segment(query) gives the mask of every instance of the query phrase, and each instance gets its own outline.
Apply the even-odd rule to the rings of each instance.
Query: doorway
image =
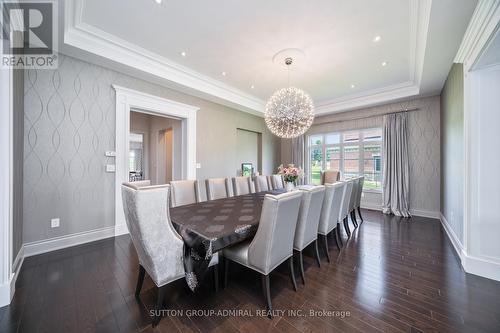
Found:
[[[174,148],[174,156],[178,152],[177,166],[173,164],[173,172],[175,179],[196,179],[196,114],[199,108],[127,88],[113,85],[116,93],[115,107],[116,113],[116,146],[114,152],[106,152],[106,156],[115,157],[115,235],[129,233],[125,221],[121,192],[122,182],[129,182],[130,156],[130,129],[131,113],[135,111],[155,116],[176,118],[181,129],[178,141],[181,145],[175,145],[176,136],[173,134]]]
[[[182,179],[182,121],[177,118],[154,115],[135,109],[130,112],[129,145],[129,181],[151,180],[151,185],[166,184],[173,180],[177,180]]]

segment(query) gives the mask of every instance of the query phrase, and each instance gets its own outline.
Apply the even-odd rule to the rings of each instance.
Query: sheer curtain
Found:
[[[384,169],[383,186],[383,212],[386,214],[392,214],[405,217],[411,217],[409,203],[410,166],[409,165],[408,142],[408,116],[406,112],[401,113],[389,114],[384,116],[384,133],[383,156]]]

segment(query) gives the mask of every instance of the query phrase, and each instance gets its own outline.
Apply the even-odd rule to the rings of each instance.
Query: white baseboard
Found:
[[[24,246],[21,246],[20,250],[19,250],[13,263],[12,268],[13,272],[8,282],[0,286],[0,307],[8,305],[12,299],[14,295],[15,291],[15,284],[19,275],[24,259]]]
[[[440,218],[440,212],[431,211],[418,209],[410,209],[411,216],[415,216],[424,217],[438,219]],[[360,205],[362,209],[365,209],[374,210],[378,211],[382,211],[382,206],[377,204],[365,203]]]
[[[444,230],[453,246],[457,255],[460,259],[462,265],[463,267],[463,259],[465,255],[462,243],[442,213],[439,213],[440,217],[439,217]]]
[[[487,258],[483,258],[467,254],[461,242],[442,213],[440,213],[440,217],[441,223],[460,260],[460,262],[465,271],[465,272],[476,275],[495,280],[500,281],[500,262]]]
[[[484,277],[498,281],[500,281],[500,263],[489,259],[472,256],[468,255],[465,255],[462,260],[462,264],[466,272]]]
[[[440,212],[436,211],[431,211],[419,209],[410,209],[410,213],[414,216],[424,217],[436,219],[440,219]]]
[[[359,206],[363,209],[373,210],[380,211],[382,210],[382,209],[381,205],[373,204],[368,203],[368,204],[365,203],[364,205],[363,203]]]
[[[127,234],[129,233],[128,228],[126,224],[121,224],[119,225],[115,225],[115,236],[119,236],[122,235]]]
[[[24,244],[25,256],[27,257],[39,254],[53,251],[86,243],[104,239],[128,233],[125,225],[125,232],[123,227],[118,228],[118,226],[110,226],[112,227],[107,227],[79,233],[33,242]]]
[[[13,296],[13,292],[11,290],[12,283],[12,279],[9,280],[9,281],[5,283],[0,285],[0,307],[2,307],[10,304],[10,300],[11,301]]]

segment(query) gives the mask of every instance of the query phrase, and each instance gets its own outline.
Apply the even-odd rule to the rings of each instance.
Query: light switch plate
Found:
[[[116,170],[116,166],[112,164],[107,164],[106,167],[106,172],[115,172]]]
[[[196,167],[197,169],[201,169],[201,163],[196,163]]]

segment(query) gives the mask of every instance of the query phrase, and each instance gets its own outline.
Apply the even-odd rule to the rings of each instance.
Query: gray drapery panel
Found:
[[[300,167],[301,167],[303,171],[305,166],[304,164],[305,160],[304,156],[305,154],[305,137],[306,136],[302,135],[300,136],[292,139],[292,152],[291,156],[292,158],[292,162],[295,166]],[[304,178],[298,180],[298,184],[303,184],[304,180]]]
[[[389,114],[384,116],[384,133],[383,156],[384,169],[383,188],[383,212],[386,214],[393,214],[399,216],[410,217],[409,196],[410,172],[408,148],[408,129],[407,122],[408,116],[406,112],[401,113]]]

